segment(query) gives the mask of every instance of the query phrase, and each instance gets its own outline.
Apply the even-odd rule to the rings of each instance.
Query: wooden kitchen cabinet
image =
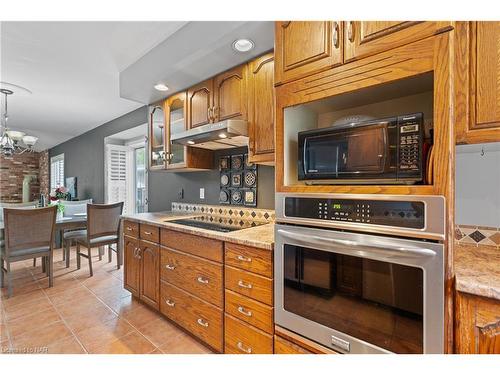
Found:
[[[335,21],[286,21],[286,22],[275,22],[275,79],[277,84],[283,83],[310,75],[317,72],[342,64],[342,43],[343,45],[341,22]]]
[[[149,305],[156,309],[159,309],[159,295],[160,281],[159,272],[160,258],[159,245],[148,241],[142,241],[141,239],[139,248],[140,270],[140,299]]]
[[[211,114],[213,103],[213,78],[200,83],[187,90],[187,108],[188,118],[187,123],[188,129],[207,124],[213,121]]]
[[[269,53],[258,58],[252,61],[248,64],[248,119],[249,134],[249,160],[254,163],[274,165],[274,69],[274,53]]]
[[[469,22],[462,38],[469,40],[469,45],[464,49],[465,57],[468,61],[468,71],[463,72],[465,76],[468,72],[469,88],[468,104],[469,110],[469,119],[458,124],[457,133],[457,143],[473,143],[496,142],[500,141],[500,66],[498,62],[500,58],[500,22]]]
[[[244,64],[231,69],[216,76],[213,83],[213,108],[211,113],[213,122],[223,121],[231,118],[247,120],[247,66]]]
[[[492,299],[472,295],[465,293],[457,292],[456,298],[455,315],[455,352],[461,354],[500,354],[500,301]]]
[[[160,104],[150,106],[149,113],[148,145],[149,155],[149,169],[160,169],[164,168],[166,150],[165,149],[165,116],[163,106]]]
[[[137,255],[139,246],[139,240],[128,236],[124,236],[124,287],[135,296],[139,298],[140,294],[141,262]]]
[[[343,26],[344,30],[344,63],[370,55],[389,50],[438,33],[452,28],[451,22],[441,21],[432,22],[410,21],[346,21]]]

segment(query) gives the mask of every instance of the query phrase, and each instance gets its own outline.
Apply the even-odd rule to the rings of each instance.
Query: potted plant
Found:
[[[63,218],[65,207],[63,203],[64,200],[68,200],[69,196],[69,193],[67,188],[63,186],[61,186],[57,188],[50,194],[50,197],[51,205],[57,205],[57,219]]]

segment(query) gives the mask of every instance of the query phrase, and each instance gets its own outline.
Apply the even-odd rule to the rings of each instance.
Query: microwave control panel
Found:
[[[406,228],[423,229],[425,226],[425,206],[424,202],[400,201],[364,200],[342,199],[329,199],[313,198],[285,197],[285,216],[299,218],[332,221],[338,221],[379,225]]]
[[[423,115],[420,113],[415,115],[401,116],[398,118],[399,130],[399,171],[402,172],[421,171],[423,136]]]

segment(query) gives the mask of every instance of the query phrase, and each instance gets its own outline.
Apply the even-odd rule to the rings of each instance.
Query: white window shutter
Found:
[[[132,177],[131,170],[131,160],[129,147],[114,145],[107,145],[106,160],[107,187],[106,202],[111,203],[124,202],[124,206],[123,213],[132,213],[132,208],[130,204],[131,195],[129,186]]]

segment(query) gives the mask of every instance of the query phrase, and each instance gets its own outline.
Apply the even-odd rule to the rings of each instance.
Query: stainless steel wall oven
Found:
[[[276,214],[278,223],[275,227],[275,323],[333,349],[345,353],[443,353],[444,337],[444,261],[443,257],[444,221],[444,198],[435,196],[381,196],[366,195],[276,194]]]

